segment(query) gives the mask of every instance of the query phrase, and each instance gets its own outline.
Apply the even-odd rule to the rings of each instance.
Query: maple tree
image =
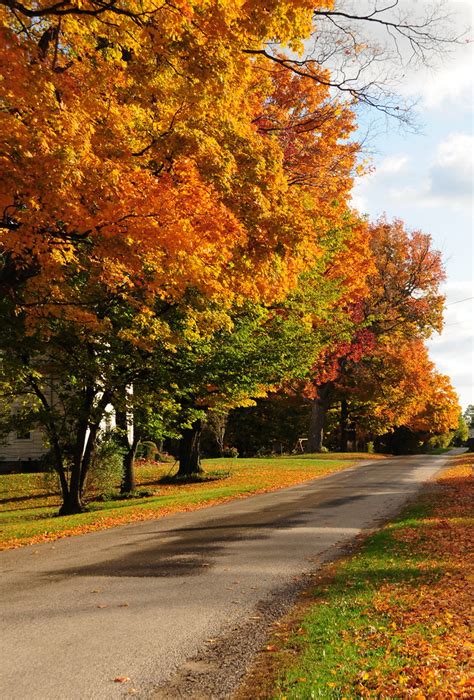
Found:
[[[457,427],[459,414],[458,398],[453,389],[448,378],[436,371],[435,365],[429,358],[426,346],[421,338],[407,339],[397,333],[383,338],[370,354],[346,369],[335,392],[335,397],[340,402],[344,420],[341,424],[341,450],[347,451],[347,434],[344,430],[345,424],[351,424],[359,437],[364,437],[366,442],[402,426],[421,435],[422,441],[426,442],[429,436],[447,434]]]
[[[322,218],[337,220],[341,208],[326,204],[323,176],[317,195],[305,200],[291,188],[291,168],[284,161],[283,139],[258,126],[260,114],[277,110],[282,123],[299,110],[297,124],[284,124],[285,132],[305,141],[304,165],[331,173],[330,200],[347,196],[356,147],[346,143],[353,125],[349,108],[339,107],[326,85],[312,85],[302,90],[293,79],[284,103],[280,94],[283,78],[261,69],[253,58],[239,50],[242,45],[258,45],[275,36],[295,47],[311,26],[311,3],[277,2],[278,10],[269,16],[267,7],[205,6],[200,3],[156,6],[131,3],[124,6],[1,4],[2,40],[0,49],[3,151],[7,154],[0,163],[2,220],[0,286],[8,301],[3,308],[6,322],[17,319],[18,334],[35,338],[35,373],[42,352],[52,357],[56,340],[64,359],[59,330],[92,348],[94,356],[124,357],[126,344],[135,358],[164,349],[169,356],[183,340],[170,326],[169,317],[180,307],[209,329],[226,326],[225,311],[247,299],[269,304],[296,284],[298,274],[318,256],[317,231]],[[116,372],[109,387],[105,366],[81,383],[88,386],[89,409],[80,421],[90,429],[112,393],[117,400],[120,367],[123,391],[126,378],[135,375],[134,363],[113,362],[106,367]],[[75,464],[72,509],[81,509],[78,490],[87,470]],[[207,313],[200,313],[186,303],[191,290],[209,302]],[[297,134],[306,110],[325,115],[306,127],[304,139]],[[85,449],[85,430],[77,424],[78,454]],[[17,367],[18,356],[7,352],[2,361]],[[318,207],[322,210],[318,222],[312,214]],[[78,351],[76,368],[84,366]]]
[[[31,424],[43,425],[50,450],[50,460],[59,478],[63,500],[62,513],[79,512],[82,508],[82,496],[94,453],[101,423],[111,410],[111,402],[120,410],[125,387],[144,369],[141,349],[127,339],[127,329],[133,326],[134,317],[126,318],[121,307],[110,309],[106,320],[110,325],[109,332],[90,334],[88,327],[65,319],[56,319],[47,325],[48,337],[44,338],[45,326],[25,332],[25,318],[12,313],[12,299],[4,298],[1,304],[2,318],[8,320],[0,329],[0,369],[1,402],[8,405],[14,397],[29,418]]]
[[[269,309],[283,301],[330,250],[334,253],[341,242],[336,232],[348,227],[347,205],[359,146],[351,140],[356,101],[371,102],[355,84],[352,93],[334,79],[328,67],[304,57],[308,36],[319,37],[325,54],[329,37],[320,29],[322,16],[333,23],[334,4],[329,0],[284,0],[210,3],[194,0],[160,4],[132,0],[68,2],[1,0],[0,5],[0,123],[2,138],[0,213],[0,290],[4,296],[3,322],[15,329],[2,337],[2,361],[8,382],[29,387],[40,403],[53,446],[62,442],[52,434],[66,422],[60,412],[45,407],[42,396],[49,363],[74,377],[64,380],[60,395],[71,411],[68,430],[76,439],[69,484],[62,482],[66,510],[81,510],[81,492],[100,422],[111,399],[122,414],[126,383],[152,381],[148,396],[159,402],[169,383],[169,370],[176,358],[197,353],[189,343],[189,329],[193,327],[204,346],[226,334],[238,309],[249,303]],[[333,256],[327,274],[347,297],[344,305],[330,307],[339,325],[346,308],[355,309],[357,290],[363,290],[368,270],[358,275],[366,246],[363,225],[351,222],[353,244],[347,273],[345,255]],[[316,348],[328,346],[337,324],[311,318]],[[188,389],[178,382],[174,399],[166,389],[166,401],[182,401]],[[56,459],[60,475],[67,471],[62,454]],[[354,58],[364,51],[358,42],[352,48]],[[226,394],[226,380],[220,372],[221,394]],[[231,399],[248,401],[249,390]],[[339,53],[339,39],[332,37],[334,51]],[[175,321],[185,316],[183,328]]]
[[[349,324],[343,335],[324,351],[313,368],[313,377],[305,388],[305,394],[312,402],[312,412],[307,444],[306,448],[308,452],[320,451],[325,419],[334,392],[345,375],[350,375],[352,368],[365,357],[371,355],[380,343],[388,337],[404,339],[424,339],[434,330],[439,330],[442,322],[443,297],[438,288],[444,277],[440,254],[432,249],[430,236],[418,231],[407,233],[401,220],[388,221],[382,219],[374,224],[367,226],[370,260],[373,266],[367,269],[365,290],[348,305],[342,298],[342,308],[346,314]]]
[[[264,296],[282,295],[314,249],[314,228],[297,196],[287,197],[291,179],[282,164],[281,143],[257,126],[261,113],[273,101],[278,101],[277,77],[271,78],[249,56],[233,48],[279,36],[282,42],[309,31],[312,18],[309,2],[278,3],[278,11],[269,15],[267,8],[202,8],[200,2],[157,8],[131,4],[125,8],[86,6],[2,6],[2,93],[6,107],[1,114],[6,151],[15,155],[2,161],[2,245],[6,260],[2,277],[7,292],[26,280],[33,304],[72,304],[63,287],[64,267],[82,264],[80,251],[87,246],[89,263],[95,263],[99,280],[124,295],[140,284],[174,303],[190,285],[223,301],[237,294]],[[321,111],[324,116],[305,127],[320,168],[326,160],[337,164],[347,149],[351,169],[354,146],[344,146],[340,140],[348,137],[348,109],[339,107],[325,85],[309,85],[300,96],[304,80],[292,81],[292,96],[280,112]],[[344,182],[334,176],[328,188],[331,200],[349,189],[348,167],[340,164]],[[296,125],[284,126],[287,135],[295,131]],[[107,12],[114,14],[114,22],[106,22]]]

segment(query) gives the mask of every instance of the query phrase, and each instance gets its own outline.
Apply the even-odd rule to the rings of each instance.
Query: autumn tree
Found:
[[[37,303],[73,303],[60,297],[63,267],[77,261],[76,248],[83,243],[93,247],[95,259],[107,259],[108,283],[127,290],[144,267],[160,293],[174,300],[188,283],[215,293],[227,286],[246,294],[283,292],[298,270],[297,258],[312,251],[304,202],[293,196],[292,226],[288,227],[287,187],[313,180],[316,201],[313,210],[343,196],[337,172],[348,185],[347,160],[352,151],[340,143],[350,130],[350,113],[355,101],[380,108],[400,119],[401,107],[387,102],[387,76],[361,83],[371,54],[381,63],[381,50],[377,42],[358,39],[359,28],[379,26],[411,48],[410,60],[422,59],[457,38],[439,31],[447,18],[435,9],[422,18],[396,13],[397,4],[360,13],[340,8],[329,0],[314,4],[308,0],[209,5],[193,0],[156,5],[148,3],[52,2],[48,0],[32,3],[7,0],[1,3],[2,134],[6,134],[2,164],[2,289],[10,293],[21,283],[44,294]],[[203,278],[202,268],[211,260],[210,241],[215,242],[214,257]],[[204,203],[200,211],[190,211],[191,200]],[[314,46],[308,53],[308,36]],[[350,66],[356,77],[344,72]],[[304,162],[310,153],[313,164]],[[391,61],[390,50],[382,54]]]
[[[29,415],[30,421],[43,427],[50,451],[51,465],[58,475],[63,499],[61,513],[80,512],[83,508],[83,494],[89,470],[93,459],[101,424],[114,405],[116,414],[127,411],[126,389],[147,372],[145,342],[156,342],[161,335],[155,335],[153,323],[144,325],[140,314],[109,299],[106,322],[100,330],[88,326],[85,318],[81,324],[66,318],[58,318],[34,327],[25,327],[25,315],[17,315],[10,298],[5,297],[0,304],[3,322],[0,328],[0,403],[8,405],[14,398]],[[141,343],[135,343],[136,323],[140,329]]]
[[[443,297],[438,288],[444,277],[440,254],[432,249],[430,236],[418,231],[410,233],[406,231],[402,222],[397,220],[390,223],[383,219],[368,227],[370,254],[374,269],[367,277],[367,293],[362,295],[358,302],[344,306],[352,325],[348,339],[341,339],[323,353],[313,369],[313,378],[305,389],[305,393],[312,402],[312,414],[307,446],[309,452],[321,450],[325,415],[330,405],[332,395],[343,378],[363,358],[370,355],[384,339],[391,336],[409,339],[426,338],[432,331],[440,329],[442,320]]]
[[[357,145],[350,142],[355,100],[369,102],[357,86],[349,93],[322,60],[304,58],[305,42],[314,30],[326,55],[327,39],[320,29],[322,18],[334,24],[336,9],[331,1],[281,0],[210,4],[195,0],[158,4],[129,0],[119,3],[5,0],[0,3],[0,123],[2,144],[0,164],[0,288],[4,299],[2,324],[11,324],[12,334],[2,336],[1,358],[8,384],[20,380],[35,395],[52,444],[62,446],[55,429],[68,421],[41,396],[49,370],[65,406],[76,407],[66,430],[74,436],[72,481],[63,485],[64,511],[81,510],[81,492],[101,418],[111,397],[120,404],[127,384],[155,371],[156,389],[167,382],[167,366],[188,342],[173,320],[183,316],[218,333],[233,321],[234,310],[249,302],[269,309],[294,289],[302,272],[312,268],[321,255],[321,234],[339,228],[346,214],[352,171],[356,164]],[[206,312],[198,315],[187,300],[194,293],[205,301]],[[163,372],[149,367],[161,352]],[[358,41],[351,49],[355,58],[362,53]],[[58,456],[59,474],[65,470]]]
[[[188,313],[187,295],[198,294],[209,307],[192,318],[218,330],[230,322],[229,310],[250,300],[261,305],[283,299],[298,277],[320,254],[317,238],[321,222],[337,221],[341,208],[327,203],[347,196],[357,146],[346,143],[353,126],[350,108],[339,104],[326,85],[292,79],[287,86],[285,71],[272,75],[240,47],[261,45],[274,37],[296,49],[311,27],[312,6],[304,1],[278,3],[279,11],[268,16],[268,7],[204,7],[199,3],[156,6],[128,3],[124,6],[25,4],[1,4],[2,133],[5,156],[1,162],[1,287],[6,299],[3,321],[14,321],[16,344],[24,336],[26,353],[21,358],[4,335],[2,362],[10,378],[23,363],[29,389],[39,373],[42,381],[32,390],[45,411],[50,440],[57,443],[52,426],[63,419],[40,396],[46,377],[40,363],[59,376],[58,364],[67,373],[68,350],[75,353],[74,382],[64,380],[63,402],[68,391],[73,405],[83,406],[67,428],[76,433],[74,479],[63,491],[66,510],[81,510],[80,495],[100,418],[112,397],[119,404],[127,383],[137,378],[136,361],[144,365],[159,353],[166,374],[167,361],[187,339],[171,325],[170,316]],[[303,197],[293,181],[299,161],[309,174],[319,172],[319,184],[311,197]],[[267,113],[279,119],[280,129],[273,134],[262,123]],[[287,139],[294,139],[293,150],[285,148]],[[58,474],[66,469],[58,456]],[[302,128],[309,109],[312,119]]]
[[[404,427],[416,432],[424,433],[425,437],[449,433],[457,427],[459,410],[458,399],[448,379],[437,371],[421,338],[411,339],[395,333],[380,340],[374,350],[345,372],[335,393],[345,414],[345,422],[352,425],[354,430],[367,441],[390,432],[399,427]],[[341,450],[347,451],[347,437],[344,433],[344,423],[341,421]]]
[[[261,305],[249,304],[235,309],[231,317],[231,323],[211,335],[196,332],[189,334],[187,341],[179,347],[173,357],[170,378],[173,385],[173,396],[179,401],[181,408],[179,419],[182,425],[179,458],[179,476],[187,476],[200,471],[200,441],[204,420],[210,412],[227,412],[232,408],[252,405],[256,398],[263,396],[290,379],[301,379],[307,371],[318,349],[317,338],[313,330],[312,315],[317,313],[309,298],[297,300],[297,290],[282,304],[269,308]],[[320,297],[319,310],[323,306]]]

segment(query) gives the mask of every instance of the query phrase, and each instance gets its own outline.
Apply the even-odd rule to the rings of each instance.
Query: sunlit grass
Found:
[[[195,509],[220,502],[293,485],[349,467],[354,461],[367,455],[353,455],[348,459],[346,455],[318,455],[313,457],[305,455],[298,456],[238,459],[224,458],[204,460],[203,464],[206,472],[219,477],[198,483],[168,484],[160,483],[161,478],[176,472],[176,465],[159,463],[140,463],[137,467],[137,488],[145,490],[152,495],[131,500],[94,500],[93,494],[88,502],[89,512],[77,515],[57,517],[60,499],[56,478],[51,474],[16,474],[0,475],[0,547],[4,548],[26,543],[52,539],[62,535],[75,534],[140,520],[151,519],[175,512]]]
[[[472,564],[472,501],[472,468],[474,455],[455,458],[454,468],[440,476],[440,490],[426,492],[397,519],[367,539],[357,554],[332,568],[310,595],[310,605],[303,617],[289,623],[285,635],[277,637],[270,646],[278,649],[276,664],[283,668],[275,684],[261,671],[261,679],[274,688],[255,697],[301,700],[323,698],[334,700],[344,698],[469,697],[469,612],[471,605],[468,580]]]

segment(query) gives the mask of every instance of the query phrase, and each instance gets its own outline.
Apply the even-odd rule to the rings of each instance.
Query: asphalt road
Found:
[[[2,700],[108,699],[130,694],[144,698],[173,697],[173,689],[155,690],[181,668],[183,683],[203,680],[195,697],[227,697],[253,652],[263,642],[266,624],[290,603],[303,576],[337,555],[338,549],[398,510],[415,492],[447,462],[446,457],[420,456],[370,462],[302,485],[192,512],[0,553],[1,676],[0,693]],[[130,678],[123,683],[113,682],[116,677]],[[185,697],[194,696],[186,689]]]

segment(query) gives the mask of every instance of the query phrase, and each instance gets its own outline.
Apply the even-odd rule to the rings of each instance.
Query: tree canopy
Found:
[[[403,371],[391,355],[398,342],[415,351],[428,368],[422,343],[432,330],[441,328],[443,298],[438,289],[443,276],[442,263],[427,234],[408,231],[400,221],[369,223],[351,210],[350,196],[354,173],[364,171],[361,146],[354,139],[357,111],[362,104],[407,122],[409,107],[397,104],[386,75],[373,73],[375,66],[400,63],[378,41],[363,38],[360,28],[378,24],[390,39],[407,44],[418,60],[460,38],[440,30],[441,10],[418,16],[393,15],[398,4],[363,14],[329,0],[166,1],[103,0],[0,0],[0,262],[1,321],[0,350],[4,402],[20,395],[31,417],[43,424],[63,489],[64,511],[82,510],[81,495],[105,412],[112,403],[121,414],[134,410],[151,418],[154,408],[173,417],[168,430],[188,430],[210,409],[227,410],[283,386],[315,400],[354,381],[368,382],[367,369],[388,358],[385,395],[376,409],[386,417],[402,413],[391,375]],[[448,383],[430,370],[432,398],[417,419],[442,428],[455,400]]]

